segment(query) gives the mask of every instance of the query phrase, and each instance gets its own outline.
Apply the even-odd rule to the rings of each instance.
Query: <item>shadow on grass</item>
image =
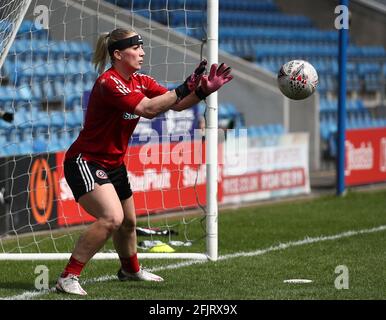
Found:
[[[15,281],[9,282],[1,281],[0,284],[0,292],[12,291],[18,290],[31,291],[35,291],[36,289],[33,282],[20,281],[20,282]]]

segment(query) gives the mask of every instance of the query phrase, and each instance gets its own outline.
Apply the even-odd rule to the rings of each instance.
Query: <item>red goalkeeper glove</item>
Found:
[[[175,90],[177,96],[179,100],[181,100],[187,96],[196,89],[206,69],[207,62],[204,58],[200,63],[191,75],[186,79],[182,85],[178,86]]]
[[[202,100],[204,99],[212,93],[220,89],[223,85],[227,83],[233,79],[233,76],[229,73],[231,73],[231,67],[228,67],[225,63],[221,63],[219,67],[216,63],[212,65],[210,71],[209,76],[205,75],[201,77],[201,84],[195,91],[196,95]]]

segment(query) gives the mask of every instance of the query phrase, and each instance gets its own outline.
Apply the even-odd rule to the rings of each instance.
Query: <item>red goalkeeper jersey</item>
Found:
[[[97,163],[108,169],[112,169],[122,165],[127,149],[130,138],[138,122],[140,117],[134,114],[135,108],[144,97],[152,98],[166,93],[168,90],[164,87],[160,85],[152,78],[146,75],[135,73],[127,80],[123,79],[112,67],[97,79],[91,92],[84,123],[84,127],[77,138],[67,151],[65,159],[70,159],[82,154],[82,158],[88,161],[92,161]]]

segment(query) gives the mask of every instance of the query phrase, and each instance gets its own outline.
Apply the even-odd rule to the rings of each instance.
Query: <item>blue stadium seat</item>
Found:
[[[64,116],[63,112],[59,111],[52,111],[49,116],[50,118],[50,127],[54,129],[55,131],[55,127],[57,129],[61,129],[63,128],[65,124],[64,120]]]
[[[230,117],[230,115],[228,111],[227,105],[225,104],[220,104],[219,108],[218,109],[218,114],[219,118],[226,118]]]
[[[380,75],[374,74],[368,74],[364,75],[364,80],[366,91],[371,92],[376,91],[380,91],[383,89],[382,86],[382,79]]]
[[[19,144],[19,154],[28,155],[34,153],[33,145],[32,140],[33,139],[31,139],[24,141],[20,141]]]
[[[43,153],[48,152],[48,149],[47,142],[44,138],[40,137],[37,137],[33,142],[33,152],[36,153]]]
[[[261,132],[262,133],[259,127],[257,126],[251,126],[247,128],[248,132],[248,135],[252,137],[256,137],[261,136]]]
[[[364,56],[374,58],[385,58],[386,56],[386,50],[381,46],[363,46],[361,49],[363,57]]]
[[[372,118],[369,112],[363,111],[360,115],[363,121],[364,127],[371,127],[372,123]]]
[[[39,111],[38,114],[38,116],[36,120],[34,125],[38,132],[42,131],[44,132],[49,128],[50,124],[50,118],[48,113],[44,111]]]
[[[48,99],[46,100],[51,101],[57,100],[60,98],[58,97],[57,97],[54,90],[52,81],[44,81],[42,85],[44,99]]]
[[[69,148],[73,141],[72,137],[71,137],[69,132],[67,131],[63,131],[60,138],[60,145],[62,150],[65,150]]]
[[[65,88],[64,90],[65,83],[61,80],[58,79],[54,81],[53,86],[55,94],[55,96],[59,97],[63,97],[65,94]]]
[[[275,136],[279,136],[285,134],[285,130],[283,124],[273,123],[271,124],[270,124],[251,126],[247,128],[248,132],[248,135],[252,137],[260,137]]]
[[[349,91],[359,91],[361,88],[361,83],[359,75],[354,73],[348,73],[346,83],[348,92]]]
[[[362,63],[358,65],[358,71],[361,76],[363,76],[369,74],[380,74],[381,72],[381,68],[380,64],[376,63]]]
[[[18,155],[22,152],[21,151],[19,147],[19,144],[15,142],[11,143],[9,143],[4,146],[3,151],[4,155],[7,156],[13,156]]]
[[[59,151],[64,150],[61,143],[60,137],[57,131],[51,131],[51,132],[48,139],[47,140],[47,148],[48,152],[55,152]]]
[[[6,154],[4,150],[6,145],[7,145],[7,140],[5,135],[0,129],[0,157],[2,157],[6,156]]]
[[[229,10],[234,11],[263,12],[274,12],[278,10],[277,6],[273,1],[269,0],[252,1],[248,0],[241,0],[237,1],[231,0],[223,0],[219,1],[220,11],[224,10],[225,11]],[[169,9],[183,9],[185,8],[189,10],[201,10],[206,8],[207,0],[195,0],[173,1],[169,1]],[[142,8],[148,8],[144,5],[148,4],[148,0],[136,0],[135,3],[142,3]],[[162,8],[166,8],[164,4],[162,2]],[[138,6],[139,8],[139,4],[135,4]]]
[[[74,109],[74,116],[77,121],[77,122],[79,125],[83,124],[83,121],[84,113],[81,107],[79,106],[75,108]]]
[[[15,113],[14,114],[14,119],[12,123],[12,125],[16,127],[17,128],[22,128],[27,126],[28,122],[26,118],[25,113],[23,111],[19,111]]]
[[[70,59],[71,60],[67,60],[65,64],[65,70],[66,74],[75,74],[79,72],[78,64],[77,61]]]
[[[68,111],[66,111],[64,115],[65,118],[65,122],[68,128],[73,128],[80,127],[82,123],[81,124],[80,120],[76,114],[76,113],[70,110]]]

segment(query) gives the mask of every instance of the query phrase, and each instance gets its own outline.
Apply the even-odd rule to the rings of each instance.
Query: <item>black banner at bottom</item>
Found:
[[[51,318],[54,313],[64,307],[68,308],[80,318],[84,316],[89,318],[95,314],[98,318],[124,315],[125,318],[136,319],[221,319],[274,319],[278,316],[284,316],[290,318],[312,319],[321,316],[325,317],[338,316],[346,317],[352,312],[358,316],[362,314],[368,317],[378,306],[384,308],[386,303],[383,301],[315,300],[200,300],[193,301],[187,300],[102,300],[71,300],[68,295],[68,300],[54,301],[41,300],[15,301],[0,301],[0,309],[5,310],[8,306],[13,309],[22,310],[19,306],[25,305],[26,312],[33,310],[48,310],[52,308],[53,312],[39,313],[39,319],[44,319],[45,314]]]

